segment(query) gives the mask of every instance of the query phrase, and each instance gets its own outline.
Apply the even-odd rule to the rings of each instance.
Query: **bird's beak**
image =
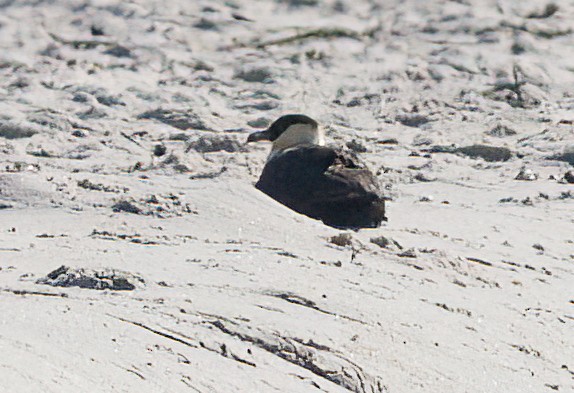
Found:
[[[270,141],[270,137],[268,129],[263,131],[261,131],[252,133],[248,136],[247,143],[261,141]]]

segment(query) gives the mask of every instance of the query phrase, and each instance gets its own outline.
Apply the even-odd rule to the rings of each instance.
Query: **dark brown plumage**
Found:
[[[266,130],[252,133],[248,138],[248,143],[265,140],[273,142],[273,150],[255,187],[276,200],[297,212],[322,221],[327,225],[339,228],[349,228],[353,229],[378,227],[382,221],[386,221],[384,200],[376,179],[366,166],[361,162],[353,152],[324,146],[324,137],[316,121],[305,115],[293,114],[280,117]]]

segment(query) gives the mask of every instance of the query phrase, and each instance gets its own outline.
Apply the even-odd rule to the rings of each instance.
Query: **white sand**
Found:
[[[150,1],[37,2],[0,0],[0,392],[316,392],[566,392],[574,390],[574,185],[559,181],[572,166],[556,158],[574,148],[574,24],[574,5],[558,0],[556,12],[537,1],[393,1]],[[268,145],[243,146],[248,131],[291,111],[308,114],[325,125],[331,143],[343,144],[354,140],[368,149],[360,155],[379,175],[389,197],[387,225],[350,234],[352,245],[337,246],[328,239],[341,232],[288,210],[252,187],[264,164]],[[116,269],[144,279],[131,291],[54,287],[36,282],[63,264],[73,269]],[[435,145],[460,147],[479,144],[510,148],[513,157],[507,162],[489,162],[456,154],[427,152]],[[311,37],[289,42],[274,41],[317,29],[336,37]],[[383,235],[404,247],[381,248],[369,240]],[[533,181],[514,180],[523,166],[539,176]],[[121,201],[129,201],[141,214],[112,210]],[[170,125],[149,117],[178,115],[179,123]],[[167,147],[166,155],[152,154],[158,143]]]

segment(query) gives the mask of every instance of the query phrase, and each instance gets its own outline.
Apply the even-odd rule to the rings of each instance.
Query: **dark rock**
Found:
[[[101,26],[93,25],[91,27],[91,34],[94,36],[101,36],[105,35],[103,28]]]
[[[8,139],[14,139],[27,138],[31,137],[37,133],[38,131],[28,126],[15,124],[11,123],[5,123],[1,122],[0,125],[0,137]]]
[[[428,117],[419,113],[407,113],[398,115],[397,115],[395,119],[402,124],[411,127],[418,127],[430,121]]]
[[[146,283],[142,278],[133,274],[112,269],[94,270],[81,268],[77,269],[72,269],[66,266],[62,266],[49,273],[44,277],[37,280],[37,284],[43,284],[58,287],[77,287],[89,289],[106,290],[134,290],[137,286]]]
[[[155,145],[153,150],[153,154],[158,157],[162,156],[166,154],[167,150],[166,146],[162,144],[159,144]]]
[[[485,145],[471,145],[473,146],[462,147],[455,150],[459,153],[472,158],[481,158],[488,162],[495,162],[508,161],[512,156],[511,152],[508,148],[491,146]]]
[[[142,214],[142,210],[131,202],[126,200],[123,200],[116,203],[112,206],[112,210],[115,212],[125,212],[135,214]]]
[[[85,131],[81,130],[77,129],[79,130],[75,130],[72,132],[72,136],[80,138],[83,138],[87,136],[87,133]]]

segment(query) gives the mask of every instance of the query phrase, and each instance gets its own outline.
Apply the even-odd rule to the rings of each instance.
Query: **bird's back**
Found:
[[[323,221],[327,225],[344,228],[378,227],[385,218],[384,201],[375,177],[353,153],[329,147],[312,145],[302,146],[282,152],[268,161],[258,182],[256,187],[278,201],[298,212]]]

